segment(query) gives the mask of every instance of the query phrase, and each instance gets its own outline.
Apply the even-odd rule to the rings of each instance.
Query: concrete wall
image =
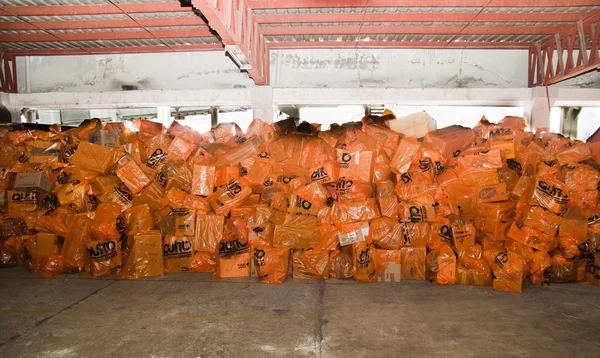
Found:
[[[252,80],[239,70],[231,60],[225,56],[224,51],[211,51],[208,52],[137,54],[69,56],[23,57],[18,58],[17,67],[20,93],[53,92],[82,92],[121,91],[123,85],[136,86],[140,90],[175,89],[227,89],[253,86]]]
[[[446,88],[470,88],[493,87],[511,88],[527,87],[527,51],[521,50],[422,50],[400,49],[340,49],[336,50],[324,49],[301,50],[291,50],[271,51],[271,86],[276,87],[336,87],[345,88],[349,87]]]

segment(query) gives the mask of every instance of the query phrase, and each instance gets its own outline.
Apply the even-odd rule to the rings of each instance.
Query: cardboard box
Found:
[[[136,277],[140,278],[143,277],[160,276],[164,274],[164,264],[163,255],[162,234],[157,230],[153,230],[148,232],[138,234],[134,236],[133,251]]]
[[[36,172],[34,173],[17,173],[15,179],[14,185],[14,189],[21,190],[33,190],[38,191],[51,192],[54,186],[53,182],[52,182],[44,172]]]

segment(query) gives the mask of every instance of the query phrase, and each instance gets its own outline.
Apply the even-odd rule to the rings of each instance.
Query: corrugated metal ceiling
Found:
[[[437,43],[464,42],[468,43],[487,42],[500,46],[503,42],[508,47],[517,44],[519,48],[546,40],[562,29],[573,26],[575,20],[600,12],[600,0],[597,5],[588,1],[586,6],[571,6],[575,0],[556,0],[557,6],[520,6],[502,7],[499,0],[489,6],[479,7],[462,6],[460,1],[439,0],[438,4],[450,6],[386,6],[344,7],[345,1],[323,1],[324,7],[312,8],[308,7],[249,9],[258,22],[256,27],[266,42],[296,44],[299,49],[309,42],[428,42]],[[218,44],[220,39],[211,36],[203,20],[194,13],[191,7],[180,7],[179,0],[0,0],[0,30],[0,49],[69,49],[174,45],[199,44]],[[232,5],[252,3],[247,1],[233,0]],[[221,6],[227,6],[227,1],[214,1]],[[153,31],[164,31],[158,36],[153,35]],[[553,14],[551,19],[545,18],[544,14]],[[83,41],[96,38],[105,40]],[[294,0],[292,4],[303,5]],[[276,4],[287,4],[282,0]],[[244,25],[240,28],[252,28]],[[62,41],[68,38],[74,41]],[[201,29],[205,31],[188,31]]]
[[[333,14],[356,13],[474,13],[481,11],[481,7],[460,7],[456,6],[448,7],[399,7],[332,7],[310,8],[291,8],[269,9],[257,9],[253,10],[255,15],[274,14]],[[588,6],[566,7],[562,6],[552,7],[486,7],[481,12],[502,13],[537,13],[558,12],[562,13],[577,12],[591,12],[600,10],[600,4],[597,6]]]

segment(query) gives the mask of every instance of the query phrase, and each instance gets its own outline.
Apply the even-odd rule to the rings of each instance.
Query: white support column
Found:
[[[276,110],[273,99],[273,88],[270,86],[255,86],[250,89],[250,96],[253,110],[253,114],[254,118],[258,118],[263,120],[269,123],[273,123],[276,118]]]
[[[550,112],[557,99],[558,92],[557,88],[548,87],[546,93],[546,87],[537,87],[532,89],[531,100],[525,104],[525,116],[530,129],[541,128],[550,128]]]

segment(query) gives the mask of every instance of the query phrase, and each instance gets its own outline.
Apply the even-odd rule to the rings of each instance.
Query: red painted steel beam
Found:
[[[315,35],[338,34],[424,34],[446,34],[450,35],[461,34],[488,34],[492,35],[505,34],[551,34],[563,30],[566,26],[469,26],[465,28],[462,26],[309,26],[261,27],[260,32],[264,35],[268,36],[279,35]]]
[[[96,29],[119,28],[133,28],[141,26],[150,28],[153,27],[178,26],[193,26],[203,28],[208,27],[196,16],[191,17],[177,18],[160,18],[138,19],[135,21],[131,19],[105,20],[90,20],[68,21],[42,21],[20,22],[0,22],[0,30],[35,30],[39,29],[48,30],[79,29]]]
[[[315,41],[313,42],[269,42],[269,49],[296,49],[319,48],[334,48],[338,49],[359,47],[360,48],[449,48],[463,48],[494,49],[520,49],[529,48],[533,44],[528,42],[455,42],[447,43],[447,41],[379,41],[332,41],[326,42]]]
[[[424,12],[420,13],[416,12],[396,13],[357,13],[335,14],[328,13],[322,14],[269,14],[255,15],[253,19],[260,24],[267,23],[307,23],[330,22],[424,22],[538,22],[572,22],[590,15],[584,12],[562,13],[482,13],[477,16],[477,8],[473,12],[449,13],[428,13]]]
[[[18,89],[17,85],[18,85],[17,79],[16,62],[14,54],[9,54],[4,52],[0,52],[0,91],[5,92],[12,93],[16,93]]]
[[[200,11],[209,24],[207,25],[216,32],[225,46],[237,47],[242,53],[250,64],[251,68],[247,72],[257,85],[263,85],[268,84],[269,76],[269,58],[268,49],[265,43],[264,36],[256,30],[257,26],[252,18],[252,14],[246,6],[246,1],[236,0],[192,0],[193,7]]]
[[[301,8],[345,7],[378,7],[457,7],[512,7],[559,6],[568,6],[572,7],[581,6],[594,6],[598,5],[598,0],[491,0],[471,0],[454,1],[442,0],[368,0],[350,0],[334,1],[312,0],[248,0],[248,7],[255,9]]]
[[[9,14],[15,16],[55,16],[78,15],[111,14],[121,14],[122,12],[119,8],[111,4],[101,4],[97,5],[66,5],[44,6],[0,6],[0,13]],[[184,11],[189,9],[181,6],[177,1],[162,3],[146,3],[118,4],[121,9],[127,13],[143,13],[166,12],[177,12]]]
[[[152,32],[144,30],[109,32],[89,32],[67,33],[60,33],[60,37],[57,37],[53,34],[44,33],[34,34],[5,34],[0,37],[0,42],[45,42],[68,41],[88,41],[113,40],[167,38],[204,37],[211,37],[213,36],[207,27],[198,29],[190,28],[191,29],[165,30],[152,30]]]
[[[170,48],[166,46],[141,46],[119,47],[89,48],[89,53],[78,49],[67,48],[63,49],[34,49],[12,50],[9,53],[14,56],[33,56],[40,55],[47,56],[70,55],[82,55],[91,53],[96,54],[132,53],[142,53],[165,52],[179,51],[183,52],[204,51],[212,51],[222,49],[222,44],[197,44],[195,45],[170,45]]]
[[[528,82],[530,86],[551,85],[595,69],[600,68],[600,13],[596,13],[588,18],[575,23],[568,29],[554,36],[541,44],[536,44],[530,48],[528,60]],[[588,44],[587,38],[591,39]]]

